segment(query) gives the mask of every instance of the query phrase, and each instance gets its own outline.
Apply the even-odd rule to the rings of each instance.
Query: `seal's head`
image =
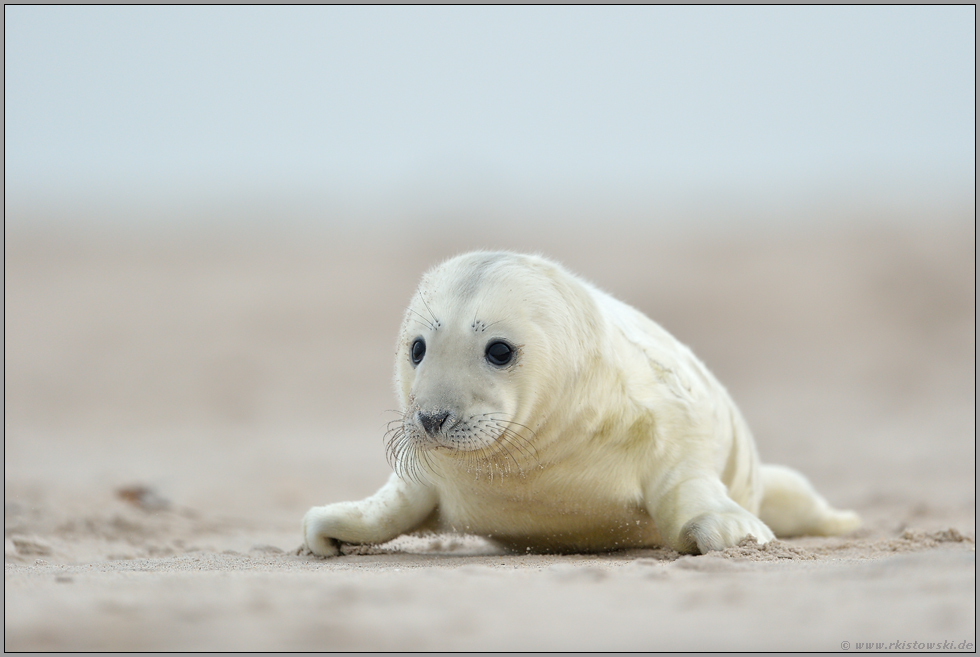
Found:
[[[389,441],[389,458],[398,473],[414,477],[440,469],[435,464],[456,462],[490,474],[519,469],[535,456],[535,432],[554,409],[555,391],[563,391],[594,356],[597,327],[582,319],[594,316],[593,302],[581,282],[557,265],[540,257],[501,252],[473,252],[451,259],[426,273],[406,312],[400,333],[396,362],[395,382],[403,416],[394,422]]]

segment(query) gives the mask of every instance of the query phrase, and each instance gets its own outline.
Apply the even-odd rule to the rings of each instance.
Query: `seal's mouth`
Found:
[[[498,412],[479,413],[461,416],[447,410],[427,411],[416,410],[408,413],[401,414],[401,418],[389,424],[386,449],[388,461],[397,474],[415,479],[428,479],[427,475],[437,474],[440,467],[460,467],[477,475],[484,473],[491,477],[516,472],[523,473],[527,466],[538,462],[534,444],[534,430],[506,419],[506,414]],[[447,458],[434,458],[435,453]]]

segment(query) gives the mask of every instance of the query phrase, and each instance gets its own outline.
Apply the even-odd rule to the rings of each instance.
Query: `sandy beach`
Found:
[[[959,215],[909,221],[812,222],[797,229],[669,228],[592,221],[570,229],[500,224],[489,234],[476,222],[403,228],[323,230],[311,233],[190,229],[136,233],[17,228],[5,231],[5,651],[128,650],[809,650],[862,652],[869,649],[976,650],[975,233],[972,207]],[[666,548],[597,554],[513,555],[475,537],[408,536],[382,546],[357,547],[330,561],[298,555],[300,519],[310,506],[370,496],[389,476],[382,434],[396,404],[391,384],[394,344],[402,312],[424,270],[471,247],[542,252],[641,310],[691,347],[726,386],[753,429],[762,460],[797,467],[837,507],[857,510],[865,525],[851,536],[747,544],[705,556],[682,556]]]

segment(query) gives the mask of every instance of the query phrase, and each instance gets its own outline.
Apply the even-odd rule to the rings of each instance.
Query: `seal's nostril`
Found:
[[[418,417],[420,422],[427,433],[432,437],[439,432],[450,414],[450,411],[437,411],[432,413],[427,413],[419,412]]]

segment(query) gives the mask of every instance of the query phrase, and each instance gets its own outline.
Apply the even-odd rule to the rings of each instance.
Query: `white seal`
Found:
[[[373,497],[312,508],[303,519],[304,546],[321,557],[339,554],[339,543],[382,543],[410,531],[447,531],[480,535],[519,551],[591,551],[667,545],[685,554],[725,549],[751,535],[762,544],[778,536],[841,534],[861,524],[855,512],[833,510],[802,475],[786,467],[761,464],[750,431],[728,393],[691,351],[646,316],[542,257],[502,252],[474,252],[454,258],[426,273],[404,317],[397,348],[395,382],[401,413],[389,432],[388,455],[395,473]]]

